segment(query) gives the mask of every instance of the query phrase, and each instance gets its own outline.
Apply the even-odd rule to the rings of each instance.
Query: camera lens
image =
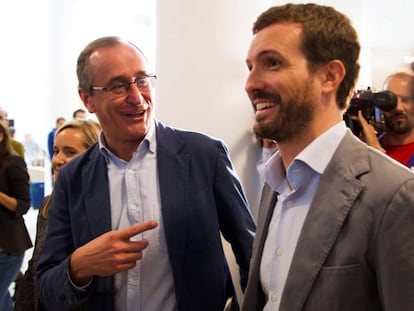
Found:
[[[373,96],[373,101],[375,106],[384,111],[390,111],[394,109],[396,107],[397,103],[397,96],[391,92],[389,91],[381,91],[383,92],[374,93]]]

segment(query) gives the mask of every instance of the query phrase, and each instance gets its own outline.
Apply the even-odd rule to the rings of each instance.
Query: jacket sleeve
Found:
[[[414,219],[414,177],[401,186],[390,201],[383,217],[383,219],[379,227],[376,242],[377,255],[376,266],[378,278],[378,288],[383,306],[383,310],[412,310],[414,303],[414,296],[412,293],[414,289]]]
[[[10,193],[6,193],[17,200],[17,206],[15,214],[16,217],[20,217],[28,211],[30,207],[30,190],[29,177],[26,164],[23,158],[16,156],[12,158],[11,165],[7,169],[7,178],[9,179],[10,189]]]
[[[49,310],[70,310],[79,306],[86,301],[93,288],[93,282],[86,288],[82,290],[77,289],[70,281],[69,272],[69,265],[70,257],[75,248],[72,235],[73,230],[69,214],[69,204],[68,199],[69,195],[66,192],[64,170],[60,170],[59,177],[55,185],[48,213],[48,230],[43,250],[40,256],[38,266],[38,287],[39,299],[44,309]]]
[[[244,191],[230,159],[227,147],[223,143],[218,143],[218,158],[216,170],[215,194],[218,216],[219,216],[220,228],[224,238],[230,243],[239,267],[241,288],[244,290],[246,286],[249,268],[249,264],[252,253],[252,247],[256,226],[245,196]]]

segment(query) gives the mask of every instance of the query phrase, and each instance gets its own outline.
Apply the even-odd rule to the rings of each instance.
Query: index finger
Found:
[[[361,110],[358,110],[358,119],[363,126],[369,125],[368,124],[368,123],[363,115]]]
[[[142,223],[135,224],[133,225],[119,230],[120,237],[125,239],[129,239],[134,236],[140,233],[156,228],[158,225],[157,221],[151,220],[146,222]]]

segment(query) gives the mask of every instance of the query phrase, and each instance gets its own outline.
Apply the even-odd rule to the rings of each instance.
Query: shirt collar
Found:
[[[153,121],[150,125],[149,129],[143,140],[139,145],[134,153],[134,157],[138,150],[142,148],[146,148],[150,153],[155,153],[156,151],[156,136],[155,121]],[[108,149],[106,140],[103,133],[102,130],[98,140],[99,148],[101,153],[104,157],[107,163],[109,162],[110,158],[118,158],[117,156]]]
[[[290,168],[295,162],[300,161],[306,164],[316,172],[322,174],[332,157],[340,142],[346,134],[346,126],[344,122],[339,122],[338,124],[334,125],[313,141],[297,155],[290,165]],[[265,180],[274,191],[277,191],[281,186],[286,177],[286,173],[282,159],[278,151],[277,151],[273,157],[265,164]]]
[[[340,122],[333,126],[326,131],[309,144],[304,150],[298,154],[294,160],[300,160],[304,162],[310,166],[313,170],[320,174],[322,174],[332,157],[340,142],[346,134],[346,126],[344,122]]]

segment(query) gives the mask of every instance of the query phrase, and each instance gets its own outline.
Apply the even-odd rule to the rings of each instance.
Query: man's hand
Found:
[[[135,267],[136,261],[141,259],[143,255],[143,251],[148,245],[148,240],[143,239],[131,242],[131,238],[145,231],[153,229],[158,225],[156,221],[148,221],[148,222],[137,224],[123,229],[110,231],[100,236],[79,248],[71,255],[69,267],[71,280],[78,286],[84,286],[91,280],[93,276],[109,276]]]
[[[362,140],[366,142],[369,146],[373,147],[383,152],[384,152],[384,150],[381,145],[377,136],[377,134],[374,127],[365,120],[367,119],[364,118],[361,110],[358,111],[358,116],[357,120],[360,122],[362,129],[362,133],[363,135]]]

